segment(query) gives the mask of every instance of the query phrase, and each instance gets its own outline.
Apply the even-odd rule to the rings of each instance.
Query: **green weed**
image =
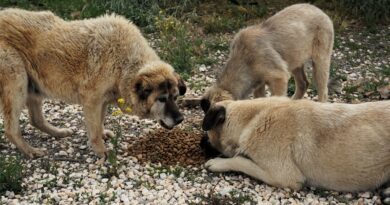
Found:
[[[16,193],[20,193],[23,189],[22,185],[23,171],[23,167],[21,163],[21,161],[19,157],[5,157],[1,156],[0,159],[0,195],[1,195],[7,191],[12,191]]]
[[[158,32],[160,40],[158,44],[160,51],[159,53],[162,59],[163,59],[169,63],[180,73],[184,73],[189,74],[194,64],[194,60],[193,57],[195,52],[193,44],[194,38],[190,33],[188,29],[188,25],[180,21],[176,18],[172,16],[166,16],[163,10],[158,18],[157,16],[155,25],[159,32]]]
[[[113,149],[109,150],[108,157],[107,159],[110,164],[110,165],[108,168],[106,175],[107,178],[111,178],[113,176],[118,176],[118,170],[119,164],[117,156],[118,156],[119,142],[122,136],[122,130],[119,124],[120,123],[115,123],[115,135],[110,141],[113,147]]]

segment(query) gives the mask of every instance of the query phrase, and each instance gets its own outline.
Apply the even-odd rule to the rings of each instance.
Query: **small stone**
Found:
[[[362,196],[360,197],[366,198],[370,198],[371,197],[371,193],[369,192],[365,192],[359,196]]]
[[[73,154],[74,153],[74,149],[72,147],[68,149],[67,152],[69,154]]]
[[[161,173],[160,176],[161,179],[166,179],[167,175],[165,173]]]
[[[57,154],[60,156],[67,156],[68,155],[67,152],[63,151],[61,151]]]
[[[207,71],[207,69],[205,65],[203,63],[199,68],[200,73],[201,72],[203,72]]]

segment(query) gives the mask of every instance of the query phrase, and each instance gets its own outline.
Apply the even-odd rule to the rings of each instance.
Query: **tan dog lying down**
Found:
[[[390,101],[386,101],[357,104],[326,104],[303,100],[294,101],[284,97],[272,97],[254,100],[232,101],[223,101],[218,103],[207,112],[202,125],[204,130],[208,131],[209,140],[212,146],[230,158],[217,158],[209,160],[205,165],[209,170],[218,172],[235,171],[242,172],[274,186],[300,189],[304,184],[342,191],[355,191],[375,188],[387,181],[390,176]]]
[[[313,61],[313,77],[317,86],[319,101],[323,102],[327,101],[328,95],[328,90],[327,86],[328,82],[330,61],[333,45],[334,34],[332,21],[327,15],[318,8],[309,4],[297,4],[288,7],[277,13],[261,24],[248,27],[240,31],[235,37],[231,45],[229,58],[221,74],[218,78],[216,84],[209,88],[203,97],[201,104],[203,110],[207,110],[210,105],[223,100],[231,100],[246,99],[253,91],[256,98],[265,96],[265,84],[269,87],[272,95],[280,96],[287,95],[287,88],[290,72],[294,77],[296,87],[293,99],[300,99],[304,96],[309,84],[304,71],[304,63],[310,59]]]

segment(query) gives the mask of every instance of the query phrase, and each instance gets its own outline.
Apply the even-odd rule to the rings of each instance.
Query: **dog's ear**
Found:
[[[226,111],[225,107],[221,106],[217,106],[210,109],[208,111],[203,121],[202,125],[202,129],[205,131],[211,130],[219,124],[223,123],[225,121]]]
[[[149,96],[151,94],[152,90],[146,83],[144,79],[142,77],[138,77],[135,81],[133,89],[134,92],[136,93],[140,100],[146,100]]]
[[[205,114],[206,112],[207,114],[207,112],[209,109],[211,104],[209,100],[206,98],[202,98],[200,104],[201,107]]]
[[[174,74],[175,76],[178,81],[179,94],[182,95],[184,95],[186,92],[187,88],[184,81],[180,76],[179,74],[175,73]]]

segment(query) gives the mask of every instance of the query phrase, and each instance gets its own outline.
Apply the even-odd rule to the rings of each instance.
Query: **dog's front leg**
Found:
[[[92,148],[96,154],[100,157],[104,158],[106,155],[107,150],[106,149],[103,138],[102,138],[104,131],[102,124],[103,124],[103,118],[104,114],[103,111],[104,103],[97,100],[95,101],[87,101],[83,103],[83,106],[85,118],[85,122],[87,130],[90,143]]]
[[[106,129],[104,129],[104,121],[105,115],[107,111],[108,103],[104,103],[102,107],[101,123],[103,132],[103,138],[106,139],[112,138],[116,135],[110,130]]]
[[[223,172],[232,171],[241,172],[264,182],[273,186],[282,187],[288,187],[297,190],[301,189],[302,183],[298,182],[299,183],[290,183],[278,175],[279,171],[271,169],[265,170],[260,167],[251,160],[240,156],[237,156],[232,158],[218,158],[212,159],[206,162],[205,167],[211,171],[218,172]]]

